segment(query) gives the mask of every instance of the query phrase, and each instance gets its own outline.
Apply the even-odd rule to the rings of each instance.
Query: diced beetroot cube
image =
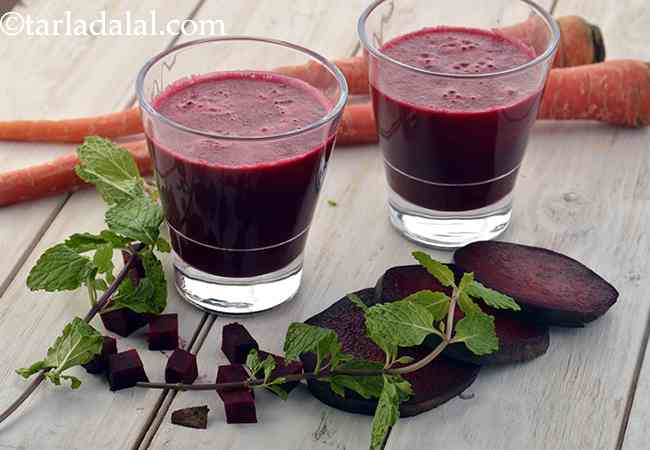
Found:
[[[127,308],[122,308],[115,310],[101,313],[100,316],[105,328],[123,337],[127,337],[135,331],[141,328],[147,324],[149,320],[147,316],[135,312]]]
[[[198,375],[198,371],[196,357],[195,355],[182,349],[176,349],[168,359],[165,372],[165,379],[167,383],[181,383],[190,384],[194,382]]]
[[[233,364],[244,364],[251,349],[259,350],[259,346],[255,339],[250,334],[243,325],[236,323],[231,323],[223,327],[222,336],[222,350],[228,359]]]
[[[236,389],[238,390],[218,391],[218,394],[224,403],[226,417],[227,423],[257,423],[256,414],[255,402],[252,389]],[[242,365],[236,364],[219,366],[216,381],[216,383],[220,383],[242,381],[248,380],[248,374]]]
[[[259,359],[262,360],[266,359],[269,354],[275,359],[276,364],[276,368],[272,371],[271,376],[272,378],[283,377],[290,375],[299,374],[303,372],[303,364],[299,361],[295,361],[288,364],[283,357],[267,352],[261,351],[259,353]],[[280,387],[288,393],[292,391],[301,381],[292,381],[280,385]]]
[[[150,350],[172,350],[178,347],[179,334],[178,331],[178,314],[165,314],[153,317],[149,323],[148,341]]]
[[[103,336],[103,343],[101,353],[94,356],[92,360],[85,364],[82,365],[88,373],[95,374],[103,373],[107,370],[108,364],[108,357],[117,353],[117,345],[115,339],[107,336]]]
[[[124,352],[118,353],[114,355],[110,355],[108,361],[108,373],[107,373],[110,389],[113,391],[135,386],[137,382],[147,382],[148,380],[141,360],[136,350],[132,349]]]

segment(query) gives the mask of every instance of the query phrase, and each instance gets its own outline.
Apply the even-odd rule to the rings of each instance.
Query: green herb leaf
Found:
[[[95,136],[89,136],[77,150],[80,162],[75,169],[78,176],[85,181],[94,185],[101,194],[105,202],[110,205],[122,203],[145,195],[144,185],[136,164],[130,153],[107,139]]]
[[[253,348],[249,352],[247,356],[245,364],[249,371],[254,378],[260,368],[259,354],[258,354],[257,350]]]
[[[361,309],[364,313],[368,310],[368,306],[364,303],[358,295],[354,294],[350,294],[346,296],[353,304]]]
[[[114,267],[112,259],[113,257],[113,249],[112,244],[108,243],[106,244],[100,245],[97,249],[93,258],[93,262],[96,267],[99,273],[103,273],[112,274]]]
[[[396,302],[375,305],[369,308],[365,316],[365,322],[369,337],[374,340],[378,337],[381,342],[387,342],[398,346],[407,347],[420,345],[428,335],[437,332],[433,327],[433,317],[429,310],[414,302],[401,300]]]
[[[112,231],[108,230],[104,230],[100,232],[99,236],[107,242],[111,244],[115,249],[127,249],[131,243],[131,239],[120,236]]]
[[[64,243],[68,247],[79,253],[84,253],[89,251],[96,250],[101,246],[106,244],[108,242],[100,236],[89,233],[78,233],[70,236]]]
[[[329,206],[334,207],[338,206],[338,203],[336,201],[329,199],[328,198],[327,202]]]
[[[31,270],[27,279],[27,286],[32,290],[58,291],[67,290],[73,290],[79,288],[89,277],[94,268],[92,261],[88,258],[79,254],[65,244],[58,244],[45,251],[38,260],[36,264]]]
[[[384,384],[379,398],[378,405],[372,423],[371,442],[370,449],[375,450],[380,448],[392,426],[396,423],[399,417],[400,395],[394,379],[388,376],[383,376]]]
[[[469,286],[471,286],[474,281],[474,274],[472,273],[464,273],[459,284],[458,289],[458,290],[462,292],[466,292]]]
[[[435,322],[443,319],[447,316],[451,299],[448,295],[442,292],[434,292],[430,290],[421,290],[404,298],[404,301],[408,301],[416,303],[425,308],[431,313]]]
[[[408,356],[401,356],[395,360],[395,363],[403,364],[405,365],[413,363],[416,360],[412,357]]]
[[[381,395],[384,383],[382,376],[368,376],[332,375],[328,380],[333,391],[342,397],[345,397],[345,389],[351,390],[366,399],[377,398]],[[361,360],[353,360],[342,363],[338,369],[355,370],[377,370],[379,371],[383,369],[383,363]]]
[[[105,219],[110,230],[118,234],[149,245],[155,245],[158,240],[160,230],[160,226],[163,220],[162,210],[160,206],[147,197],[139,197],[127,201],[124,203],[115,205],[106,212]]]
[[[171,252],[171,246],[169,242],[165,239],[161,237],[160,237],[156,243],[156,247],[159,251],[163,253],[167,253]]]
[[[445,287],[455,286],[455,280],[453,272],[444,264],[432,258],[423,252],[416,251],[412,254],[418,262],[433,276]]]
[[[477,281],[474,281],[467,287],[466,292],[473,297],[480,298],[488,305],[494,308],[501,309],[508,309],[518,311],[521,309],[520,307],[513,298],[509,296],[487,287]]]
[[[27,368],[17,369],[17,373],[25,378],[44,370],[48,370],[45,377],[58,386],[62,379],[71,381],[71,388],[78,388],[81,383],[77,378],[61,374],[68,369],[89,362],[95,355],[100,353],[103,345],[103,337],[98,331],[78,317],[65,326],[62,335],[57,338],[52,346],[48,349],[46,358]]]
[[[114,295],[110,304],[107,308],[103,309],[103,313],[124,308],[127,308],[137,313],[142,314],[150,313],[153,314],[159,314],[158,309],[154,302],[154,288],[152,282],[147,278],[141,279],[137,286],[134,286],[130,279],[127,278],[121,283],[117,294]]]
[[[464,342],[467,348],[473,353],[477,355],[483,355],[491,353],[499,349],[499,341],[495,331],[494,317],[481,312],[467,315],[455,324],[456,333],[453,342]]]
[[[269,382],[270,377],[273,371],[276,367],[276,363],[274,358],[270,355],[268,355],[266,359],[261,363],[261,368],[264,374],[264,381],[265,383]]]
[[[481,309],[467,293],[460,291],[458,299],[458,305],[463,313],[466,315],[483,313],[482,309]]]
[[[310,352],[314,352],[323,357],[334,344],[338,343],[338,338],[334,331],[329,329],[314,326],[302,323],[292,323],[289,327],[285,339],[284,350],[286,359],[289,362],[298,360],[299,355]]]
[[[164,269],[161,262],[151,250],[146,250],[139,254],[141,260],[145,271],[146,278],[151,281],[154,289],[154,296],[152,300],[153,309],[155,314],[159,314],[163,312],[167,305],[167,286]]]
[[[285,401],[288,399],[288,394],[282,387],[278,385],[284,382],[283,378],[278,380],[278,384],[268,384],[270,385],[265,386],[265,388],[271,391],[277,395],[280,398]]]

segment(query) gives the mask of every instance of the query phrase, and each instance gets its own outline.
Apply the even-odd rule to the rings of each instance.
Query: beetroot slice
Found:
[[[165,371],[165,379],[167,383],[179,383],[192,384],[198,376],[198,370],[196,356],[188,351],[178,348],[177,348],[168,359]]]
[[[101,352],[100,354],[96,354],[89,362],[82,365],[87,372],[91,374],[100,374],[105,373],[108,367],[108,359],[110,355],[117,354],[117,346],[116,339],[108,336],[103,336],[103,342]]]
[[[400,406],[400,413],[402,417],[412,416],[430,410],[455,397],[472,384],[479,372],[480,366],[466,363],[441,356],[422,369],[404,376],[412,385],[415,394]],[[351,354],[357,358],[374,361],[384,361],[383,351],[379,348],[366,336],[363,312],[345,297],[327,309],[307,320],[307,324],[333,329],[337,334],[341,342],[343,351]],[[339,409],[350,412],[370,415],[374,414],[377,403],[375,399],[365,399],[353,392],[346,390],[344,399],[331,391],[328,383],[312,380],[308,380],[309,391],[322,402]],[[408,355],[418,360],[424,357],[431,351],[423,346],[400,349],[400,355]],[[356,293],[366,305],[371,305],[374,301],[374,289],[366,289]],[[314,355],[303,355],[304,371],[312,371],[316,365]]]
[[[518,302],[527,316],[536,321],[559,326],[580,326],[601,316],[615,303],[619,295],[616,289],[601,277],[578,261],[556,252],[546,249],[503,242],[490,241],[473,243],[456,251],[454,257],[456,264],[465,271],[474,272],[476,279],[488,286],[512,297]]]
[[[123,337],[127,337],[137,330],[145,326],[149,322],[150,318],[149,316],[137,313],[127,308],[121,308],[119,309],[100,313],[100,317],[105,328]]]
[[[492,364],[501,364],[521,362],[533,359],[546,353],[550,340],[548,326],[523,320],[517,317],[518,313],[490,308],[484,305],[480,305],[485,312],[495,317],[495,323],[496,333],[499,338],[499,350],[491,354],[480,356],[475,355],[462,344],[449,345],[445,350],[445,355],[463,361],[481,365]],[[379,280],[376,289],[376,302],[388,302],[402,299],[421,290],[444,291],[449,294],[450,290],[442,287],[425,269],[417,265],[390,268]],[[424,341],[426,346],[433,348],[440,342],[439,338],[433,336]],[[454,265],[449,265],[459,278],[460,274]],[[457,310],[458,315],[457,320],[462,319],[462,314]]]

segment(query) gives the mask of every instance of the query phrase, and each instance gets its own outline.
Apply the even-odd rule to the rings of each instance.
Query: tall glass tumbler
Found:
[[[542,8],[529,0],[456,0],[452,2],[424,0],[377,0],[368,7],[359,20],[358,31],[368,59],[371,91],[389,190],[389,211],[391,223],[407,238],[428,246],[448,248],[497,237],[510,223],[514,187],[532,126],[535,121],[545,81],[559,41],[559,28],[554,19]]]
[[[340,118],[348,93],[346,82],[340,71],[321,56],[307,49],[282,41],[249,37],[222,37],[189,42],[156,55],[142,69],[137,80],[137,94],[142,111],[145,133],[154,162],[161,199],[172,242],[177,290],[185,299],[204,310],[234,314],[258,312],[283,303],[295,295],[301,283],[303,252]],[[319,74],[315,79],[298,78],[290,74]]]

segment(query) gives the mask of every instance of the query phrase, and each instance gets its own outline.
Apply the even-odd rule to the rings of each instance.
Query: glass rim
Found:
[[[156,54],[145,63],[138,73],[136,81],[136,95],[141,108],[154,117],[167,125],[185,132],[214,139],[236,141],[263,141],[296,136],[323,126],[340,115],[347,102],[349,91],[346,79],[338,67],[319,54],[302,46],[285,41],[276,39],[242,35],[231,35],[191,40],[182,44],[177,45]],[[312,58],[327,68],[333,75],[339,85],[340,91],[338,100],[323,117],[319,120],[297,129],[277,134],[260,136],[243,136],[223,135],[183,125],[159,113],[145,97],[144,92],[144,85],[145,77],[153,66],[165,57],[173,53],[188,47],[217,42],[227,42],[229,41],[238,41],[259,42],[287,48],[304,54]]]
[[[552,34],[551,40],[545,51],[531,60],[511,68],[494,72],[474,74],[451,73],[431,71],[407,64],[390,57],[371,44],[365,28],[367,20],[377,7],[389,0],[375,0],[364,10],[359,19],[357,25],[357,31],[361,42],[364,48],[377,58],[384,60],[408,70],[421,74],[456,79],[480,79],[491,78],[516,73],[539,64],[546,61],[553,56],[560,42],[560,29],[558,24],[554,17],[541,6],[531,0],[512,0],[525,3],[529,6],[544,19]]]

